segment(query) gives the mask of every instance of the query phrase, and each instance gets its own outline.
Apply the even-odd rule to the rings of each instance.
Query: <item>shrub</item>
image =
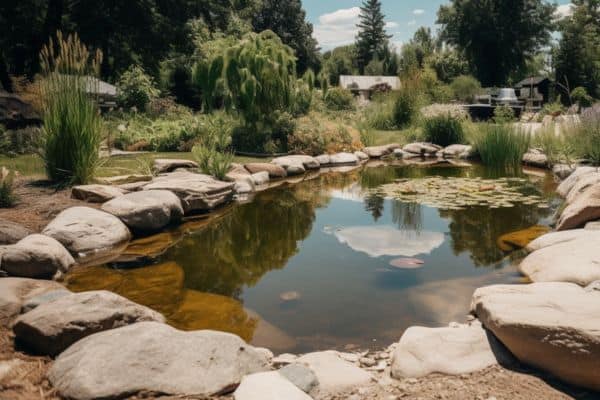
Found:
[[[135,107],[138,111],[146,111],[146,108],[150,101],[158,96],[159,92],[152,78],[145,73],[144,69],[140,66],[132,65],[129,69],[122,74],[118,83],[118,100],[120,105],[127,108]]]
[[[494,108],[494,116],[493,118],[495,123],[500,124],[507,123],[511,122],[515,120],[515,115],[514,111],[511,107],[504,105]]]
[[[572,101],[576,103],[581,111],[582,108],[590,107],[593,101],[592,97],[589,95],[584,87],[576,87],[571,93],[571,97]]]
[[[14,181],[15,175],[14,171],[10,171],[6,168],[2,167],[0,171],[0,208],[9,208],[13,206],[18,199],[14,193]]]
[[[541,112],[542,115],[548,115],[557,116],[565,112],[565,108],[562,104],[560,95],[558,97],[555,102],[545,104],[542,109]]]
[[[521,165],[523,156],[528,149],[530,144],[530,136],[509,125],[495,124],[478,125],[477,132],[474,136],[474,147],[484,164],[496,168],[517,171]]]
[[[473,102],[476,95],[480,93],[481,89],[481,85],[479,81],[472,76],[468,75],[462,75],[457,77],[451,82],[450,86],[456,99],[465,102]]]
[[[417,109],[417,99],[415,94],[408,88],[404,88],[399,92],[393,107],[393,120],[398,128],[403,128],[410,124],[414,120]]]
[[[69,35],[65,40],[58,32],[58,53],[56,53],[53,41],[43,47],[40,57],[42,61],[42,70],[46,76],[43,82],[44,111],[43,156],[48,177],[51,181],[61,184],[84,184],[89,182],[98,164],[100,143],[102,138],[102,122],[96,105],[87,92],[92,81],[85,75],[97,73],[102,57],[99,51],[93,58],[76,35]]]
[[[325,106],[330,110],[335,111],[354,110],[354,98],[351,92],[347,90],[340,88],[330,88],[324,98]]]
[[[322,154],[326,152],[330,152],[349,151],[353,149],[353,144],[352,137],[347,128],[341,125],[331,126],[328,124],[324,125],[320,120],[309,116],[299,120],[297,127],[288,139],[289,149],[290,152],[314,155]]]
[[[423,135],[425,140],[432,143],[445,147],[454,144],[461,144],[464,140],[464,132],[460,121],[449,115],[445,115],[432,118],[426,119],[423,126]]]

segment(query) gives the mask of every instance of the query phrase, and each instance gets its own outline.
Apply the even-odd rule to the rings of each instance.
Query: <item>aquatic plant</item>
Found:
[[[431,118],[425,119],[423,126],[423,134],[425,141],[430,142],[445,147],[454,144],[461,144],[464,140],[464,135],[463,128],[460,121],[448,114],[446,115],[438,116]]]
[[[521,165],[523,156],[528,149],[530,144],[530,135],[517,129],[510,125],[496,124],[484,124],[478,126],[476,132],[473,136],[473,144],[474,148],[479,155],[483,163],[487,165],[495,168],[511,170],[518,170]]]

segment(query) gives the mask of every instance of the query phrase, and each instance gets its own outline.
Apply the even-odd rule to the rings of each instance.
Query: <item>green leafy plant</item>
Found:
[[[409,87],[405,87],[399,92],[394,104],[393,113],[393,120],[398,128],[402,128],[408,126],[414,121],[417,110],[417,94]]]
[[[473,136],[474,141],[473,145],[484,164],[495,168],[516,171],[520,168],[523,156],[529,148],[530,142],[530,136],[507,124],[483,124],[477,126],[477,133]]]
[[[464,134],[461,122],[457,119],[449,115],[444,115],[426,119],[425,120],[423,126],[423,136],[426,141],[445,147],[450,145],[463,143],[464,139]]]
[[[504,105],[494,108],[494,115],[493,119],[496,124],[502,124],[512,122],[515,120],[515,115],[514,111],[511,107]]]
[[[14,185],[15,173],[14,171],[10,171],[6,168],[2,167],[0,171],[0,208],[8,208],[13,207],[17,200],[17,197],[14,193]]]
[[[202,172],[213,176],[220,180],[224,180],[230,168],[234,158],[234,154],[229,151],[222,152],[213,147],[202,144],[193,146],[192,153],[197,162],[198,162],[199,168]]]
[[[590,107],[593,102],[593,98],[589,95],[584,87],[576,87],[571,93],[571,100],[578,105],[580,111],[583,108]]]
[[[556,100],[553,102],[548,103],[544,105],[541,111],[541,115],[546,115],[557,116],[565,112],[565,107],[562,105],[561,98],[559,95]]]
[[[351,92],[347,90],[340,88],[335,87],[328,90],[324,98],[325,106],[330,110],[337,111],[354,110],[354,98]]]
[[[481,92],[481,85],[479,81],[474,77],[469,75],[461,75],[452,80],[450,87],[453,93],[455,98],[461,101],[466,102],[473,102],[475,97]]]
[[[88,93],[97,81],[88,77],[98,73],[102,55],[98,50],[93,57],[75,34],[64,38],[60,32],[57,35],[57,47],[52,40],[43,47],[40,56],[44,77],[42,85],[44,108],[43,148],[42,153],[48,177],[51,181],[61,184],[84,184],[90,181],[98,164],[100,143],[102,138],[102,121],[95,103]]]
[[[152,78],[146,74],[143,68],[137,65],[132,65],[129,69],[122,74],[118,83],[118,100],[121,105],[127,108],[135,107],[139,111],[146,111],[147,106],[154,98],[158,97],[159,92]]]

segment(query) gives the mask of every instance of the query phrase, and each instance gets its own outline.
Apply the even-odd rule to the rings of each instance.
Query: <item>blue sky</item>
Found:
[[[353,42],[356,34],[356,24],[361,0],[303,0],[303,5],[309,20],[314,26],[315,36],[324,50]],[[383,10],[386,17],[388,34],[393,35],[392,42],[398,47],[409,40],[420,26],[430,26],[435,31],[434,25],[437,11],[440,5],[449,2],[445,0],[382,0]],[[561,14],[568,12],[569,0],[550,0],[560,5]]]

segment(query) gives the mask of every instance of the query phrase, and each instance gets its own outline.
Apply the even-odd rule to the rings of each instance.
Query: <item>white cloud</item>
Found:
[[[386,23],[385,26],[387,29],[391,29],[399,27],[399,24],[396,22],[391,21]]]
[[[416,15],[423,15],[425,12],[425,10],[421,9],[415,9],[414,11],[413,9],[413,14]]]
[[[406,24],[409,26],[415,26],[417,23],[417,21],[413,19],[413,20],[410,21]]]
[[[320,24],[326,25],[331,24],[342,25],[347,23],[351,24],[355,24],[357,22],[360,11],[360,7],[354,7],[347,9],[340,9],[335,11],[331,13],[324,14],[319,17]]]
[[[360,13],[360,7],[354,7],[347,9],[340,9],[330,13],[324,14],[319,17],[319,23],[315,26],[313,35],[324,49],[330,49],[339,46],[349,44],[353,42],[358,31],[356,25],[359,21],[358,17]]]
[[[568,17],[570,17],[573,13],[574,4],[570,3],[568,4],[558,6],[555,15],[556,18],[561,19]]]

